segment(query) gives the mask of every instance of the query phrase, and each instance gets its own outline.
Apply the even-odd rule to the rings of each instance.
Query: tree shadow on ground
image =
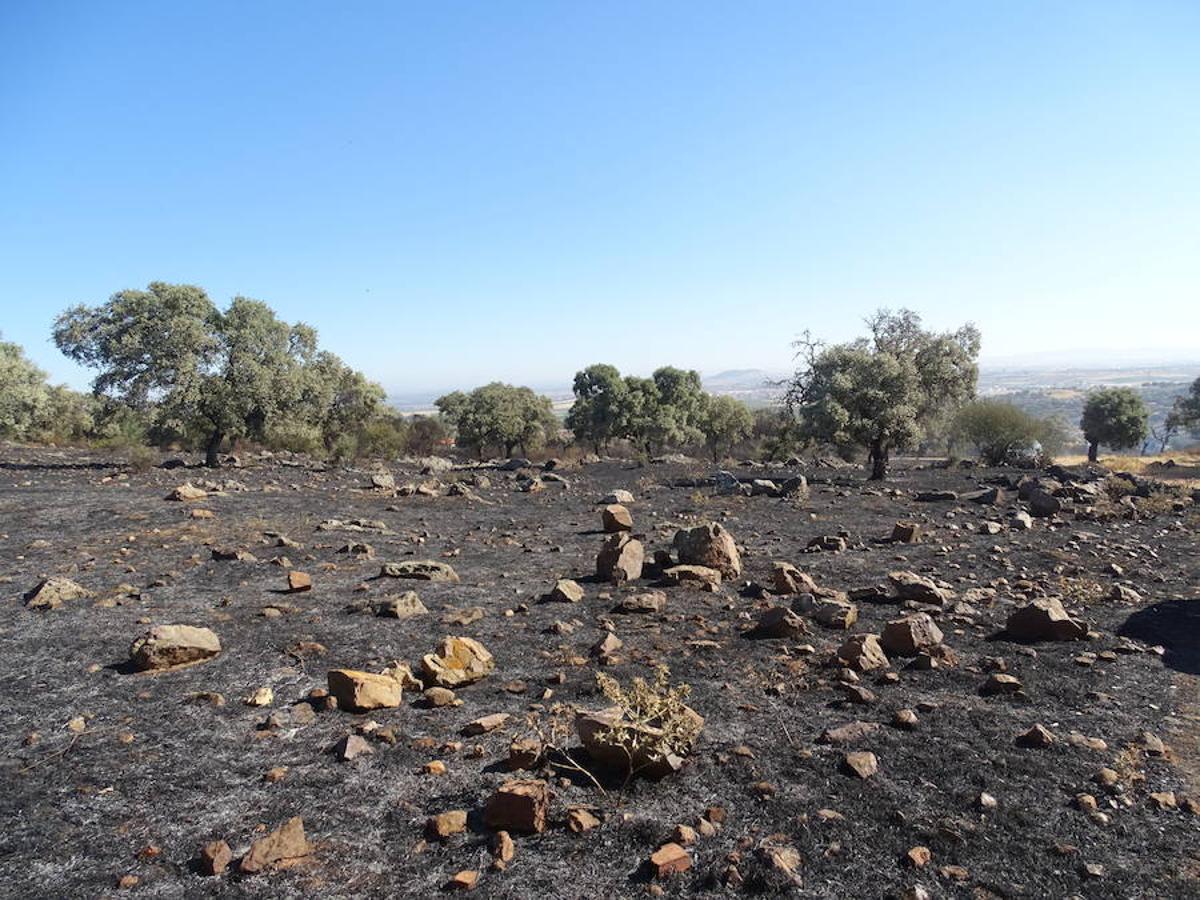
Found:
[[[1132,613],[1117,633],[1121,636],[1131,638],[1154,644],[1160,644],[1167,649],[1162,659],[1166,666],[1177,671],[1193,674],[1200,674],[1200,599],[1164,601],[1144,608]]]

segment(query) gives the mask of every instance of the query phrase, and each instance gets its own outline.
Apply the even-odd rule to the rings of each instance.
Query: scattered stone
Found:
[[[305,835],[302,818],[297,816],[290,819],[273,832],[253,842],[250,849],[240,862],[239,871],[244,874],[256,874],[267,870],[285,867],[298,861],[309,855],[311,850]]]
[[[1039,749],[1047,747],[1054,743],[1055,739],[1054,734],[1039,723],[1032,726],[1025,732],[1018,736],[1016,740],[1017,746],[1029,749]]]
[[[547,600],[554,602],[579,603],[585,595],[584,589],[575,581],[571,579],[560,579],[546,596]]]
[[[792,639],[808,634],[809,630],[805,620],[787,607],[776,606],[769,608],[762,613],[754,630],[755,635],[766,638],[781,638]]]
[[[980,693],[985,696],[1006,695],[1016,694],[1022,690],[1022,683],[1016,677],[1001,673],[992,673],[986,680],[980,689]]]
[[[65,602],[93,597],[94,593],[66,577],[52,577],[43,581],[25,595],[24,599],[27,607],[31,609],[49,610],[58,608]]]
[[[866,780],[876,774],[878,770],[878,762],[875,754],[865,751],[854,751],[844,754],[842,762],[844,772]]]
[[[838,650],[838,658],[844,661],[846,665],[858,672],[863,672],[886,668],[891,665],[877,637],[872,634],[858,634],[848,638]]]
[[[549,791],[547,783],[541,780],[512,780],[503,784],[487,802],[484,812],[485,823],[491,828],[526,833],[539,833],[544,830],[549,806]]]
[[[916,601],[941,606],[952,598],[952,594],[936,585],[932,580],[907,571],[895,571],[888,574],[888,578],[896,592],[899,599]]]
[[[543,759],[546,750],[541,740],[534,738],[521,738],[511,741],[509,748],[508,766],[512,770],[531,770],[537,767]]]
[[[789,562],[777,561],[772,564],[772,580],[774,592],[782,594],[798,594],[802,593],[815,594],[819,591],[814,580],[808,574],[803,572]]]
[[[215,840],[206,844],[200,851],[198,868],[201,874],[208,876],[219,876],[226,870],[233,858],[232,852],[225,840]]]
[[[602,824],[600,819],[595,816],[590,810],[584,807],[576,806],[568,808],[566,822],[569,830],[575,833],[583,833],[598,827]]]
[[[466,810],[451,810],[432,816],[427,820],[425,830],[428,837],[434,840],[443,840],[451,836],[465,832],[467,827],[468,814]]]
[[[506,724],[511,717],[509,713],[496,713],[481,717],[470,722],[461,729],[464,736],[475,736],[487,733],[497,729]]]
[[[663,845],[650,856],[649,863],[655,878],[663,878],[686,871],[692,867],[692,860],[690,854],[677,843],[671,842]]]
[[[1021,641],[1058,641],[1081,640],[1087,638],[1087,627],[1069,616],[1058,598],[1052,597],[1037,598],[1013,612],[1007,620],[1006,632],[1009,637]]]
[[[444,886],[445,890],[450,891],[469,891],[474,889],[478,883],[479,873],[477,870],[461,870],[454,875]]]
[[[468,637],[445,637],[435,653],[425,655],[422,659],[422,667],[426,682],[437,686],[453,688],[474,683],[489,675],[495,668],[494,658],[481,643]]]
[[[623,597],[615,607],[615,611],[632,614],[656,614],[664,611],[668,599],[666,594],[662,591],[649,591]]]
[[[891,537],[891,542],[896,543],[903,543],[910,544],[919,542],[922,537],[922,528],[920,524],[915,522],[899,521],[895,523]]]
[[[600,501],[605,504],[630,504],[635,502],[634,495],[627,490],[622,489],[618,489],[609,493]]]
[[[354,712],[359,712],[383,708],[394,708],[400,705],[402,694],[402,686],[400,681],[387,675],[379,675],[357,670],[341,669],[328,670],[327,679],[329,693],[337,700],[338,708]]]
[[[613,535],[605,541],[596,561],[596,574],[599,579],[618,584],[635,580],[641,577],[645,558],[643,543],[624,532]]]
[[[446,563],[434,560],[413,560],[396,563],[386,563],[381,568],[380,576],[385,577],[413,579],[434,582],[459,583],[459,577],[453,567]]]
[[[681,564],[699,565],[718,570],[723,576],[733,578],[739,577],[741,573],[741,565],[740,556],[732,536],[719,523],[709,523],[676,532],[672,543]]]
[[[136,669],[143,671],[159,671],[211,659],[220,653],[221,645],[217,635],[208,628],[183,625],[162,625],[154,627],[132,643],[129,656]]]
[[[683,564],[669,567],[663,570],[662,574],[664,582],[673,586],[686,586],[703,590],[714,591],[722,584],[722,575],[719,570],[705,566],[697,565]]]
[[[373,750],[364,738],[356,734],[349,734],[341,738],[334,747],[334,754],[342,761],[350,761],[360,756],[373,754]]]
[[[311,576],[306,573],[299,571],[290,571],[287,576],[287,583],[289,592],[295,593],[309,591],[312,587],[312,581]]]
[[[825,730],[818,739],[819,743],[837,745],[853,743],[874,735],[878,731],[880,726],[876,723],[872,723],[860,721],[854,721],[844,725]]]
[[[858,620],[858,607],[850,601],[843,592],[825,591],[820,594],[802,593],[793,601],[792,609],[813,617],[817,622],[826,627],[847,630]]]
[[[631,514],[625,506],[618,504],[610,504],[602,509],[602,528],[607,533],[631,532],[633,528],[633,522]]]
[[[389,618],[404,620],[427,614],[428,610],[424,605],[415,591],[407,591],[398,595],[381,598],[375,605],[375,612],[378,617]]]
[[[907,657],[914,656],[942,643],[944,635],[930,616],[926,613],[919,613],[890,621],[886,624],[881,634],[879,642],[885,654]]]
[[[208,492],[195,486],[189,482],[175,488],[167,497],[168,500],[181,501],[191,501],[203,499],[208,496]]]

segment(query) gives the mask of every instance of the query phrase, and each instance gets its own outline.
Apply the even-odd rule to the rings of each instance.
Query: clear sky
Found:
[[[60,380],[87,382],[47,341],[52,320],[62,308],[156,280],[199,283],[221,304],[237,293],[267,301],[285,318],[313,323],[325,345],[396,392],[504,381],[564,384],[578,367],[601,360],[641,374],[664,362],[705,370],[788,366],[791,340],[805,328],[832,339],[848,339],[876,306],[912,306],[939,328],[973,320],[983,329],[985,359],[1122,348],[1200,358],[1200,2],[1176,2],[699,2],[188,2],[0,2],[0,330]]]

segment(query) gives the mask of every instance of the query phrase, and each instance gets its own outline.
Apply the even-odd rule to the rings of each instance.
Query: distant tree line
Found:
[[[1066,441],[1066,423],[1029,414],[1002,400],[975,398],[980,334],[971,324],[949,332],[930,332],[912,310],[881,310],[867,320],[864,337],[828,346],[808,335],[796,343],[798,365],[777,408],[753,410],[734,397],[705,393],[698,372],[664,365],[647,377],[623,375],[611,364],[594,364],[574,374],[574,402],[561,422],[549,398],[527,388],[497,382],[438,398],[436,416],[405,417],[386,406],[384,390],[319,346],[314,328],[283,322],[266,303],[238,296],[221,310],[200,287],[153,282],[146,290],[121,290],[99,306],[71,306],[54,322],[53,341],[66,356],[96,371],[90,395],[52,385],[16,344],[0,342],[0,436],[13,439],[171,445],[203,450],[207,464],[217,466],[223,449],[240,441],[345,460],[361,456],[423,455],[452,443],[476,455],[530,453],[575,445],[599,454],[619,449],[645,457],[671,450],[707,452],[714,461],[739,451],[777,460],[801,451],[826,448],[851,460],[865,455],[873,479],[885,478],[894,453],[970,445],[986,463],[998,464],[1031,452],[1052,456]],[[1198,378],[1159,428],[1150,429],[1145,403],[1131,388],[1104,388],[1088,395],[1080,424],[1094,460],[1102,445],[1119,451],[1158,442],[1161,450],[1184,429],[1200,434],[1200,382]]]

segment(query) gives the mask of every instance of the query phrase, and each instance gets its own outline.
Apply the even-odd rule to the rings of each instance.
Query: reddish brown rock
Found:
[[[539,833],[544,830],[549,806],[549,791],[546,781],[527,779],[507,781],[489,799],[484,811],[484,820],[490,828],[527,833]]]
[[[309,855],[311,850],[305,835],[302,818],[297,816],[290,819],[273,832],[253,842],[250,849],[240,862],[238,870],[244,874],[254,874],[272,869],[286,867]]]

